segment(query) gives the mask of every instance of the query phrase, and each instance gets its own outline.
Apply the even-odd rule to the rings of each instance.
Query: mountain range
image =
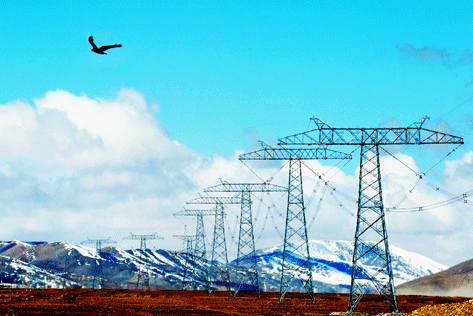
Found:
[[[197,278],[197,288],[204,289],[205,285],[204,276],[211,266],[209,261],[193,260],[193,256],[186,253],[163,250],[140,249],[124,250],[111,246],[104,248],[98,255],[95,249],[61,242],[48,243],[11,241],[0,243],[0,281],[11,286],[19,287],[42,288],[90,287],[100,285],[109,288],[129,288],[178,289],[192,281],[192,267],[195,267]],[[314,287],[316,292],[333,292],[343,293],[349,291],[351,278],[351,264],[354,242],[342,241],[330,241],[310,240],[309,244]],[[434,274],[448,268],[421,255],[390,246],[394,279],[396,285]],[[264,291],[279,291],[283,246],[273,247],[256,250],[260,289]],[[365,269],[372,271],[377,268],[377,258],[366,257],[362,264]],[[300,258],[293,253],[286,257],[288,264],[297,264]],[[301,282],[296,282],[290,286],[292,291],[304,291]],[[230,279],[234,281],[235,260],[229,263]],[[218,290],[224,288],[222,280],[215,280],[214,285]],[[240,264],[247,265],[247,261],[243,259]],[[223,268],[223,263],[214,263]]]

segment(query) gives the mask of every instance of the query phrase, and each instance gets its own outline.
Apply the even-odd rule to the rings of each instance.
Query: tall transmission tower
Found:
[[[291,284],[296,278],[300,280],[312,301],[314,302],[314,290],[312,280],[312,273],[308,241],[302,181],[302,160],[319,159],[351,159],[351,155],[327,149],[294,149],[274,148],[270,147],[264,143],[260,142],[263,148],[259,150],[245,154],[239,156],[239,160],[289,160],[289,176],[288,199],[283,252],[279,302],[281,302],[286,294],[289,290]],[[302,262],[299,264],[294,264],[289,262]]]
[[[194,276],[195,262],[193,246],[193,242],[195,241],[196,237],[195,235],[174,235],[172,236],[182,240],[186,242],[186,250],[184,253],[184,268],[182,282],[182,289],[184,290],[192,286],[195,282]],[[189,265],[189,261],[191,262]],[[188,266],[191,265],[191,267]]]
[[[316,117],[312,118],[316,125],[316,129],[279,139],[279,144],[284,146],[293,145],[316,145],[320,146],[341,145],[361,145],[358,205],[354,250],[352,264],[351,285],[349,303],[349,311],[353,311],[363,296],[368,285],[372,284],[380,294],[384,295],[393,312],[398,312],[397,300],[394,285],[385,219],[385,214],[382,196],[379,154],[379,146],[396,145],[414,145],[463,144],[463,138],[439,132],[426,129],[422,127],[428,117],[424,117],[419,121],[406,128],[333,128]],[[373,255],[379,263],[379,269],[372,274],[362,267],[362,261]],[[366,241],[370,239],[374,241],[374,246]]]
[[[231,288],[230,275],[228,267],[228,260],[225,231],[224,220],[225,214],[223,210],[225,204],[241,204],[241,197],[221,197],[199,196],[201,197],[185,202],[188,204],[212,204],[216,206],[215,211],[215,216],[214,233],[212,247],[211,264],[209,274],[209,295],[213,290],[212,284],[217,280],[221,280],[225,285],[230,295],[231,295]]]
[[[252,204],[251,197],[251,192],[287,192],[287,188],[271,184],[269,182],[261,183],[230,183],[224,181],[220,184],[204,189],[204,192],[235,192],[241,194],[241,208],[240,225],[236,266],[236,287],[234,293],[234,297],[238,293],[245,281],[249,281],[253,286],[259,298],[260,297],[259,278],[257,268],[257,262],[255,248],[253,225],[251,205]],[[242,265],[242,260],[248,260],[251,265],[247,268]]]
[[[94,273],[92,285],[92,289],[105,288],[105,281],[103,268],[101,263],[102,259],[101,256],[102,244],[113,244],[117,243],[110,238],[104,239],[92,239],[86,238],[88,239],[80,243],[83,244],[96,244],[96,258],[94,262]]]
[[[122,239],[140,240],[140,256],[139,254],[140,261],[144,261],[146,260],[145,255],[147,249],[146,245],[146,241],[149,240],[164,239],[164,238],[156,235],[157,233],[145,235],[136,235],[130,232],[130,236],[127,236]],[[142,282],[145,288],[149,290],[150,286],[149,273],[145,271],[144,270],[142,266],[140,266],[137,278],[137,281],[136,286],[138,290],[140,285],[140,280],[142,280]]]
[[[196,290],[198,280],[204,284],[205,289],[210,290],[208,271],[206,267],[207,261],[204,224],[203,217],[206,216],[216,216],[216,210],[198,210],[187,209],[180,211],[173,214],[175,216],[196,216],[196,227],[195,242],[193,250],[193,257],[192,262],[193,266],[192,279],[190,286],[187,286],[192,290]],[[197,268],[198,262],[204,270],[204,274],[198,273]]]

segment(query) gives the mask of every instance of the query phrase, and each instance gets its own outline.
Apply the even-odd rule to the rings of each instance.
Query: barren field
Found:
[[[213,292],[210,297],[207,292],[201,291],[130,290],[104,290],[70,289],[63,290],[53,289],[46,290],[24,289],[0,289],[0,315],[7,315],[243,315],[247,316],[268,315],[328,315],[333,312],[342,312],[347,310],[348,294],[330,294],[324,293],[316,294],[316,303],[312,304],[306,293],[288,293],[282,304],[278,304],[278,292],[262,293],[262,297],[258,299],[254,292],[239,292],[237,298],[229,297],[228,292]],[[398,303],[401,312],[408,313],[420,307],[427,305],[469,301],[468,298],[455,297],[398,296]],[[357,307],[356,312],[367,312],[373,315],[383,312],[390,312],[382,297],[377,295],[366,295]]]

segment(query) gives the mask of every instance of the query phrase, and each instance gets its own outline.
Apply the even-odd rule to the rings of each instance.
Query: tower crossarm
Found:
[[[208,188],[204,188],[204,192],[287,192],[287,188],[280,186],[271,184],[267,182],[261,183],[229,183],[223,180],[222,183]]]
[[[94,244],[98,243],[107,244],[113,243],[114,244],[117,242],[110,239],[112,238],[110,237],[106,239],[94,239],[86,238],[88,239],[80,243],[83,244]]]
[[[178,238],[185,241],[190,240],[194,240],[198,237],[195,235],[173,235],[173,237]]]
[[[102,247],[101,248],[102,244],[115,244],[118,242],[111,240],[111,237],[110,237],[106,239],[92,239],[88,238],[84,241],[80,243],[83,244],[95,244],[96,246],[97,252],[100,252]]]
[[[288,160],[292,159],[311,160],[336,159],[351,159],[351,155],[341,152],[328,149],[321,148],[313,149],[305,149],[299,148],[295,149],[271,148],[264,148],[259,150],[241,155],[239,156],[239,160]]]
[[[216,197],[204,196],[200,196],[200,197],[190,200],[186,201],[186,204],[241,204],[241,197],[237,196],[229,197]]]
[[[187,209],[180,211],[173,214],[175,216],[214,216],[216,212],[216,210],[215,209],[205,210],[198,210],[190,209]]]
[[[145,235],[138,235],[131,233],[130,232],[130,236],[127,236],[122,239],[140,240],[149,240],[160,239],[164,239],[163,237],[156,235],[157,233]]]
[[[353,157],[349,154],[329,149],[323,148],[273,148],[260,141],[263,148],[259,150],[244,154],[239,156],[239,160],[288,160],[292,159],[311,160],[336,159],[350,159]]]
[[[425,118],[421,119],[420,123],[417,122],[409,127],[403,128],[334,128],[329,126],[317,118],[311,118],[316,124],[318,128],[305,132],[296,134],[279,139],[278,145],[316,145],[320,146],[331,145],[411,145],[434,144],[463,144],[463,138],[457,136],[422,128]]]

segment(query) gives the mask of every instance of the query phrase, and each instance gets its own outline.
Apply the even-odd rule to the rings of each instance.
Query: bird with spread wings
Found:
[[[112,48],[118,47],[122,47],[122,45],[121,44],[117,44],[111,45],[102,46],[99,48],[94,44],[94,40],[92,36],[89,37],[89,42],[92,46],[93,47],[91,51],[92,51],[98,54],[106,54],[105,51]]]

